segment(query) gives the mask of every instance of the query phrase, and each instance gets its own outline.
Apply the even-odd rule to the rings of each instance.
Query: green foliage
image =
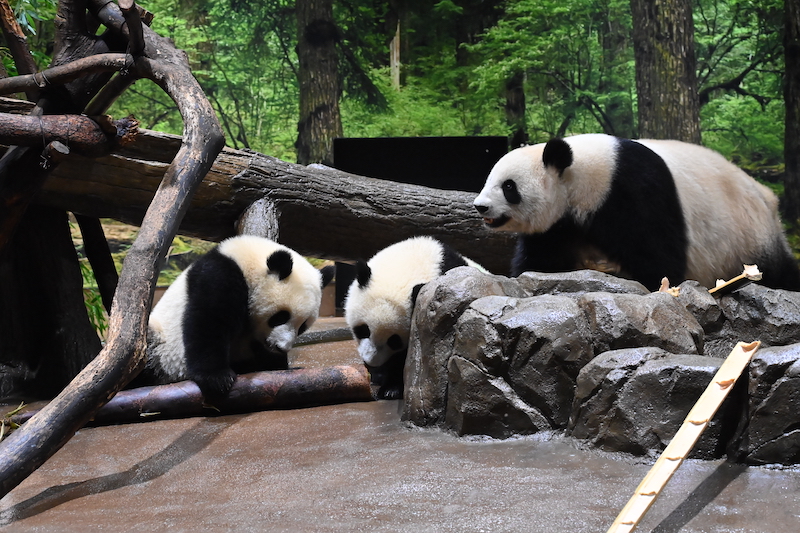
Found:
[[[83,281],[84,301],[90,323],[98,334],[103,337],[108,327],[108,317],[99,292],[94,274],[91,267],[86,259],[81,259],[79,263]]]
[[[54,20],[57,4],[56,0],[11,0],[10,4],[13,10],[17,21],[25,32],[32,35],[37,35],[37,27],[41,22]]]
[[[403,3],[342,0],[334,2],[334,15],[341,33],[339,40],[343,128],[347,136],[506,135],[512,131],[505,117],[506,83],[516,74],[522,74],[525,99],[525,122],[531,143],[574,133],[601,131],[635,137],[635,69],[630,33],[632,25],[628,0],[409,0]],[[219,115],[230,147],[253,149],[286,160],[294,160],[298,105],[295,0],[152,0],[145,6],[156,15],[152,28],[186,50],[195,75]],[[704,143],[745,164],[779,164],[782,159],[783,112],[781,88],[783,68],[782,28],[783,4],[780,0],[697,0],[694,5],[695,35]],[[143,127],[182,134],[182,121],[172,101],[150,81],[139,81],[109,110],[113,116],[136,115]],[[46,64],[48,49],[40,40],[53,31],[40,20],[53,18],[55,0],[17,0],[11,4],[29,32],[40,60]],[[398,92],[391,87],[388,68],[388,45],[400,19],[402,35],[403,86]],[[9,57],[0,51],[7,69],[14,73]]]
[[[762,107],[756,100],[729,95],[724,95],[711,101],[701,109],[701,121],[704,144],[724,154],[742,167],[773,165],[783,162],[784,106],[782,101],[774,100]]]

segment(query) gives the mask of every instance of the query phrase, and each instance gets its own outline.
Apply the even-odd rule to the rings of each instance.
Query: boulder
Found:
[[[692,315],[671,295],[664,293],[647,293],[632,285],[635,294],[581,291],[573,276],[523,275],[517,280],[483,274],[467,269],[459,269],[426,285],[418,297],[406,367],[403,418],[421,426],[435,425],[462,435],[476,433],[499,437],[548,429],[564,429],[568,425],[578,373],[595,355],[612,349],[648,345],[679,353],[697,353],[702,345],[702,329]],[[613,276],[592,272],[587,286],[594,289]],[[630,284],[623,280],[607,286],[614,288]],[[539,290],[550,290],[559,294],[535,294]]]
[[[747,342],[758,340],[762,342],[762,347],[787,345],[800,342],[800,293],[789,291],[769,288],[753,283],[719,299],[719,305],[724,317],[724,322],[718,330],[707,332],[705,354],[724,358],[740,340]]]
[[[721,359],[695,355],[672,354],[660,348],[644,347],[609,351],[595,357],[579,374],[568,434],[606,450],[627,452],[632,454],[656,456],[668,445],[722,363]],[[727,445],[727,438],[735,428],[737,411],[730,405],[737,403],[729,396],[708,426],[693,449],[692,458],[721,458]]]
[[[638,283],[593,271],[558,273],[526,273],[516,278],[491,275],[463,266],[427,284],[419,294],[414,313],[406,367],[402,418],[420,426],[433,426],[462,435],[509,436],[559,430],[606,450],[653,456],[664,450],[737,341],[762,341],[745,379],[739,380],[693,449],[692,458],[720,458],[726,453],[748,463],[800,464],[800,362],[800,305],[800,294],[751,285],[717,299],[693,280],[682,283],[678,297],[668,293],[651,293]]]
[[[791,464],[800,464],[800,344],[793,344],[789,346],[762,348],[756,353],[751,362],[747,376],[748,409],[744,410],[735,449],[732,455],[741,461],[756,464],[768,464],[772,463]]]

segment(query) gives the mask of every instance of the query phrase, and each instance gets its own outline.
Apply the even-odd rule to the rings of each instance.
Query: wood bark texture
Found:
[[[638,97],[639,131],[638,138],[672,139],[699,144],[701,139],[699,124],[699,100],[697,91],[696,64],[694,50],[694,37],[691,0],[663,0],[656,2],[649,0],[631,0],[633,23],[633,38],[636,68],[636,82]]]
[[[339,40],[339,31],[333,20],[332,0],[298,0],[295,7],[297,16],[298,38],[297,48],[299,67],[298,73],[300,118],[298,123],[297,160],[299,164],[320,163],[333,165],[333,138],[343,136],[339,104],[340,86],[336,45]]]
[[[199,188],[181,225],[180,232],[187,235],[217,241],[236,234],[238,220],[251,204],[262,199],[269,205],[262,217],[272,217],[273,233],[263,235],[273,238],[307,256],[347,261],[368,258],[384,247],[408,237],[425,234],[439,238],[494,273],[507,274],[516,237],[508,233],[494,232],[486,228],[472,206],[474,193],[447,191],[354,175],[325,167],[296,165],[254,152],[226,148],[219,155]],[[137,142],[104,157],[93,159],[75,156],[60,164],[45,184],[37,199],[40,203],[87,215],[111,218],[138,225],[180,141],[179,137],[140,129]]]
[[[784,4],[785,14],[785,70],[784,99],[786,108],[785,123],[785,179],[784,211],[787,220],[796,225],[800,216],[800,0],[786,0]]]
[[[259,410],[299,408],[349,402],[373,400],[368,374],[364,366],[337,366],[251,373],[238,376],[229,395],[212,406],[206,404],[199,388],[194,382],[188,381],[121,391],[110,401],[97,411],[91,422],[92,425],[139,422],[153,420],[253,412]],[[11,423],[22,424],[39,411],[35,408],[25,408],[10,418]]]
[[[141,229],[126,258],[112,306],[106,345],[97,357],[82,370],[69,385],[42,410],[0,444],[0,497],[9,492],[53,454],[133,377],[144,361],[146,326],[159,266],[189,205],[189,200],[224,144],[222,132],[213,110],[190,71],[185,54],[175,49],[171,42],[143,27],[146,54],[132,59],[128,68],[136,77],[149,79],[156,83],[176,102],[184,121],[184,133],[182,143],[171,163],[165,165],[162,179],[143,217]],[[57,41],[61,46],[56,48],[54,55],[59,65],[95,53],[95,40],[87,39],[85,2],[59,2]],[[103,24],[120,33],[125,19],[116,4],[93,0],[95,9],[103,7],[108,17]],[[104,74],[80,79],[87,83],[96,82],[102,86],[107,80]],[[73,102],[83,100],[85,106],[95,91],[74,94]],[[71,86],[67,91],[79,89]]]

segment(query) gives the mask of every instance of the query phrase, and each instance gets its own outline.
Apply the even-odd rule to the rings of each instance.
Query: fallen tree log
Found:
[[[433,235],[497,274],[507,273],[515,241],[511,234],[493,232],[486,228],[472,206],[475,193],[442,190],[354,175],[326,167],[297,165],[251,151],[225,148],[217,158],[195,195],[179,230],[181,234],[218,242],[237,233],[237,222],[254,201],[263,201],[259,215],[273,217],[263,225],[274,233],[263,235],[275,239],[305,255],[336,260],[366,259],[385,246],[414,235]],[[136,142],[116,150],[107,156],[92,159],[73,154],[51,174],[35,202],[90,216],[111,218],[139,226],[165,171],[181,144],[181,137],[140,129]],[[0,111],[12,112],[20,106],[17,100],[0,98]]]
[[[297,408],[373,400],[367,370],[360,366],[337,366],[251,373],[238,376],[229,396],[211,406],[205,404],[199,388],[194,382],[190,381],[120,391],[106,404],[97,411],[89,425],[96,425],[138,422],[152,420],[253,412],[263,410]],[[35,408],[23,408],[8,419],[11,423],[21,425],[39,411]]]

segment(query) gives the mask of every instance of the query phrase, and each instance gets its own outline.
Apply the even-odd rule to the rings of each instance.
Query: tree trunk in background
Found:
[[[609,12],[606,8],[603,12],[602,27],[606,29],[601,34],[601,43],[603,51],[602,77],[598,89],[600,93],[609,95],[609,99],[605,106],[604,111],[607,122],[604,132],[625,138],[635,138],[635,127],[631,91],[628,82],[628,69],[626,65],[627,49],[629,45],[628,33],[623,27],[620,14],[616,12]]]
[[[785,117],[785,176],[784,181],[785,189],[783,210],[786,220],[795,225],[800,217],[800,0],[785,0],[785,78],[784,95],[786,112]]]
[[[0,397],[10,401],[9,394],[13,392],[13,399],[22,400],[39,399],[55,396],[101,349],[100,341],[90,324],[82,298],[82,279],[74,246],[70,234],[66,213],[62,210],[39,206],[30,206],[24,215],[13,238],[0,255],[0,345]]]
[[[528,143],[528,137],[525,119],[526,103],[524,89],[524,73],[520,71],[516,73],[506,81],[505,88],[505,93],[506,99],[505,108],[506,122],[510,130],[509,141],[509,145],[511,149],[517,148]]]
[[[300,116],[298,124],[298,136],[296,144],[298,164],[322,163],[333,166],[333,138],[343,136],[339,105],[340,89],[338,74],[338,62],[336,46],[339,39],[338,30],[333,21],[332,0],[298,0],[296,7],[298,27],[298,48],[299,66],[298,79],[300,91],[299,100]]]
[[[636,67],[636,82],[638,97],[639,137],[646,138],[675,139],[699,144],[701,140],[699,124],[699,102],[697,90],[696,65],[694,50],[694,31],[691,0],[663,0],[656,2],[649,0],[630,0],[633,22],[633,38]]]

